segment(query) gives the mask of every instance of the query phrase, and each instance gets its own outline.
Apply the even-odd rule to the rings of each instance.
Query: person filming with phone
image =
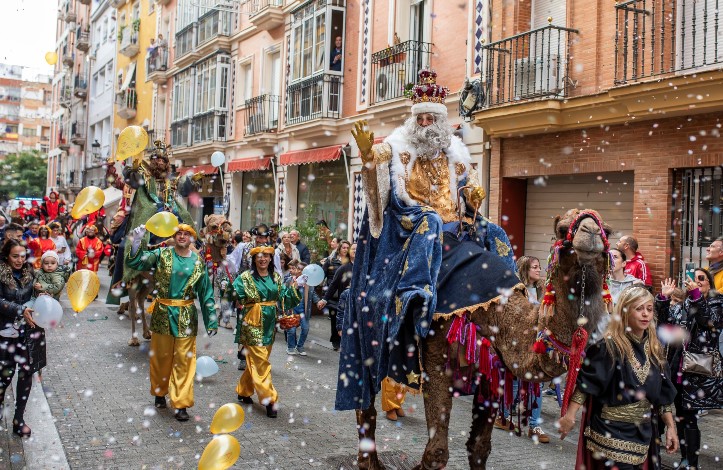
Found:
[[[702,410],[723,408],[723,373],[721,373],[721,355],[718,347],[720,331],[723,326],[723,297],[714,288],[713,276],[704,268],[697,268],[685,278],[686,300],[671,307],[671,297],[676,287],[675,281],[669,278],[661,283],[661,293],[656,297],[655,310],[659,325],[676,325],[684,329],[687,339],[677,345],[669,344],[667,358],[671,368],[671,376],[677,391],[675,399],[676,425],[679,438],[682,461],[679,468],[698,468],[699,450],[701,446],[701,433],[697,424],[698,412]]]

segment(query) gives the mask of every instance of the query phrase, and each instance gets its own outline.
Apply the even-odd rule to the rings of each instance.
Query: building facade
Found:
[[[109,0],[102,0],[92,2],[90,21],[90,62],[89,81],[87,151],[84,158],[83,185],[103,187],[107,184],[105,180],[107,166],[110,162],[114,141],[114,107],[116,95],[116,72],[115,68],[117,45],[116,10],[110,6]]]
[[[37,150],[47,155],[49,149],[51,92],[50,79],[47,75],[38,74],[27,68],[12,65],[0,64],[0,158],[12,153],[17,153],[24,150]]]
[[[723,235],[721,170],[723,147],[720,136],[723,101],[723,29],[718,28],[719,14],[714,0],[633,0],[625,2],[536,0],[491,3],[490,41],[483,45],[480,77],[486,97],[484,107],[475,114],[475,123],[486,131],[490,141],[490,218],[504,222],[518,255],[531,254],[546,260],[555,216],[573,207],[597,209],[614,230],[613,243],[622,234],[635,236],[652,272],[654,285],[692,265],[704,265],[705,248],[715,237]]]
[[[56,39],[56,52],[58,59],[55,66],[52,84],[53,92],[50,145],[48,168],[47,191],[57,190],[67,201],[72,201],[83,186],[83,171],[87,152],[88,94],[88,79],[90,67],[89,53],[90,45],[90,0],[59,0]]]

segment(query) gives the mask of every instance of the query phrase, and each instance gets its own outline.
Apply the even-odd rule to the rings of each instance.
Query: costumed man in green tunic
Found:
[[[196,339],[198,327],[198,314],[194,300],[199,299],[205,327],[209,336],[216,335],[218,326],[212,285],[204,263],[190,247],[197,235],[193,227],[180,223],[174,236],[175,246],[160,248],[149,251],[140,249],[146,230],[144,225],[132,230],[130,251],[125,263],[134,270],[147,271],[154,269],[157,294],[148,310],[151,314],[150,374],[151,394],[155,396],[155,407],[166,408],[165,394],[169,394],[172,406],[176,409],[176,420],[183,421],[190,419],[186,409],[194,405],[193,386],[196,364]]]
[[[248,404],[254,403],[251,398],[255,390],[261,404],[265,405],[268,417],[273,418],[277,417],[277,406],[278,395],[273,385],[271,375],[271,366],[269,360],[274,339],[277,311],[283,312],[296,306],[301,300],[296,287],[296,281],[290,285],[285,285],[281,276],[270,265],[275,251],[272,246],[262,245],[250,249],[252,259],[251,268],[237,277],[233,284],[233,299],[239,301],[243,306],[238,319],[235,342],[246,346],[247,367],[240,378],[236,389],[239,401]]]

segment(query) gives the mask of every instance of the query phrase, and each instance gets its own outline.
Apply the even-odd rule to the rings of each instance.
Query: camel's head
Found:
[[[202,231],[202,235],[206,244],[220,248],[225,248],[230,243],[232,235],[232,225],[223,215],[213,214],[205,216],[204,221],[205,226]]]
[[[571,209],[562,217],[558,216],[555,220],[555,232],[558,244],[562,244],[563,248],[571,249],[577,257],[579,264],[592,264],[598,259],[607,257],[609,246],[608,237],[610,233],[610,229],[602,220],[597,211],[588,209],[583,210]]]

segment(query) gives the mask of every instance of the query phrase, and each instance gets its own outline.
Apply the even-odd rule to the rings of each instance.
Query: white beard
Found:
[[[419,126],[416,121],[416,117],[412,116],[406,120],[402,127],[404,133],[410,145],[415,149],[418,156],[422,158],[432,158],[440,152],[450,147],[453,130],[446,118],[442,115],[435,115],[435,123],[425,127]]]

